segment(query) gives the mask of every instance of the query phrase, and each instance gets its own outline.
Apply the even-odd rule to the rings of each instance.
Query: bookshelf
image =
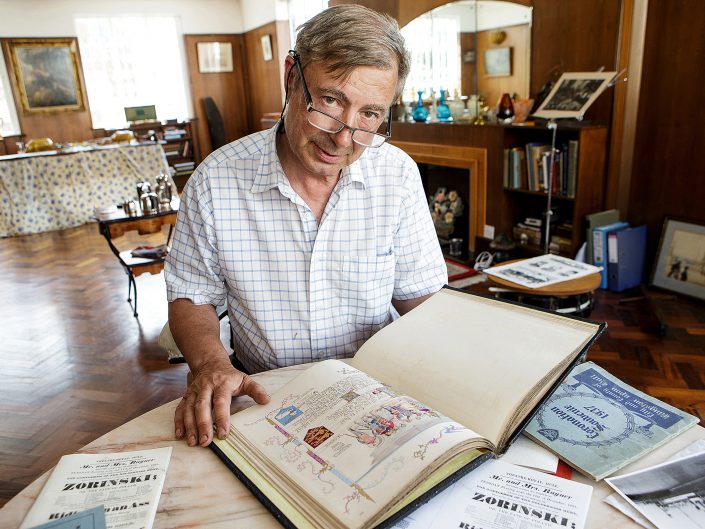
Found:
[[[554,168],[555,180],[551,197],[552,221],[552,252],[571,257],[575,255],[583,241],[585,232],[583,226],[585,215],[601,210],[604,202],[605,166],[607,143],[607,127],[570,121],[558,121],[556,148],[559,154],[555,155]],[[527,255],[537,255],[544,252],[544,228],[542,224],[538,233],[526,223],[526,219],[544,222],[547,203],[547,192],[544,179],[547,173],[552,131],[544,126],[525,127],[519,126],[508,126],[504,128],[503,159],[503,189],[506,214],[513,224],[511,232],[521,253]],[[521,178],[516,178],[516,165],[512,167],[511,152],[522,153]],[[546,155],[540,160],[540,146],[545,146]],[[522,232],[526,243],[521,245]]]
[[[544,143],[550,145],[552,131],[538,120],[534,126],[487,124],[482,126],[457,123],[424,123],[394,122],[392,142],[407,152],[420,166],[438,163],[427,152],[458,151],[452,160],[442,163],[447,167],[464,168],[482,184],[471,188],[467,200],[474,223],[468,234],[474,240],[469,249],[471,254],[488,248],[490,240],[483,237],[485,226],[493,228],[495,236],[501,234],[513,235],[513,228],[528,217],[541,219],[546,208],[547,196],[545,192],[525,189],[512,189],[504,185],[504,149],[518,148],[524,150],[527,143]],[[573,257],[584,240],[584,216],[604,209],[608,126],[565,120],[558,122],[556,146],[572,141],[577,142],[578,154],[575,169],[575,196],[552,196],[552,204],[570,228],[561,232],[567,240],[560,254]],[[543,253],[543,244],[517,245],[516,255],[526,257]]]

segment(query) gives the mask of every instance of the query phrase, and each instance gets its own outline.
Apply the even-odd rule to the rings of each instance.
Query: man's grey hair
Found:
[[[349,75],[354,68],[361,66],[373,66],[387,71],[397,67],[398,77],[395,95],[395,101],[401,94],[410,66],[410,56],[396,20],[389,16],[359,5],[351,4],[343,4],[326,9],[298,27],[295,48],[301,59],[302,68],[311,63],[322,63],[328,72],[340,78]]]

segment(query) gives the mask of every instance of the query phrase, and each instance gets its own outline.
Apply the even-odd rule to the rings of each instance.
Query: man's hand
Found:
[[[230,405],[233,396],[248,395],[259,404],[267,404],[270,398],[263,386],[254,381],[251,377],[235,369],[228,360],[222,361],[203,362],[200,366],[175,412],[175,435],[178,440],[185,436],[189,446],[207,446],[212,441],[214,417],[218,438],[224,439],[230,428]]]

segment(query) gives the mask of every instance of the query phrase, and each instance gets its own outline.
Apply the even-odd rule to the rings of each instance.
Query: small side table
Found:
[[[165,243],[169,247],[174,226],[176,222],[177,211],[173,210],[146,215],[128,216],[121,210],[117,213],[105,218],[98,218],[99,231],[105,238],[111,250],[117,258],[128,276],[128,294],[127,301],[133,309],[133,316],[137,318],[137,291],[135,277],[145,273],[157,274],[163,269],[165,257],[159,257],[149,258],[132,256],[131,250],[121,251],[114,245],[114,239],[122,236],[129,231],[137,231],[140,236],[160,232],[163,225],[169,225],[169,231]],[[134,290],[134,304],[132,298]]]
[[[601,279],[599,272],[575,279],[571,279],[543,287],[532,289],[491,275],[487,275],[490,282],[494,284],[490,289],[498,298],[508,299],[522,303],[547,309],[555,312],[573,314],[585,317],[589,316],[594,304],[593,293],[600,285]],[[521,259],[517,259],[500,263],[504,265],[520,261]]]

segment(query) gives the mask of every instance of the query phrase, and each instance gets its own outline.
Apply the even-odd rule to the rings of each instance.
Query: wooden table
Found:
[[[176,221],[179,198],[172,200],[171,210],[145,215],[141,214],[134,216],[129,216],[120,208],[117,213],[98,218],[99,233],[104,236],[111,250],[122,266],[128,276],[128,296],[127,300],[133,308],[133,316],[137,318],[137,289],[135,277],[145,273],[156,274],[163,270],[165,256],[149,257],[136,257],[131,254],[132,250],[120,251],[113,241],[129,231],[136,231],[141,235],[153,234],[161,231],[162,226],[169,225],[169,230],[164,244],[168,247],[170,243],[174,225]],[[134,304],[132,299],[134,294]]]
[[[209,448],[189,448],[184,441],[176,441],[173,436],[173,415],[178,399],[149,412],[104,435],[82,449],[82,453],[106,453],[172,446],[173,450],[157,512],[154,527],[167,529],[190,528],[223,528],[272,529],[282,527],[235,477]],[[573,480],[594,486],[586,527],[592,529],[637,528],[641,527],[601,500],[613,492],[603,481],[595,483],[574,471]],[[24,489],[0,510],[0,527],[11,529],[18,527],[47,479],[48,471]],[[697,439],[705,439],[705,429],[695,426],[637,462],[626,467],[619,473],[625,473],[661,462]],[[270,392],[275,392],[307,365],[280,369],[255,375],[256,379]],[[233,413],[252,404],[252,400],[240,398],[233,403]]]
[[[536,288],[531,288],[488,274],[486,278],[497,287],[490,287],[490,291],[495,293],[499,297],[507,297],[502,294],[508,294],[511,299],[532,305],[536,305],[563,313],[576,313],[587,317],[593,305],[593,298],[592,293],[600,286],[601,276],[598,271],[589,275],[552,284],[547,286]],[[498,265],[505,265],[520,261],[522,259],[517,259],[500,263]]]

